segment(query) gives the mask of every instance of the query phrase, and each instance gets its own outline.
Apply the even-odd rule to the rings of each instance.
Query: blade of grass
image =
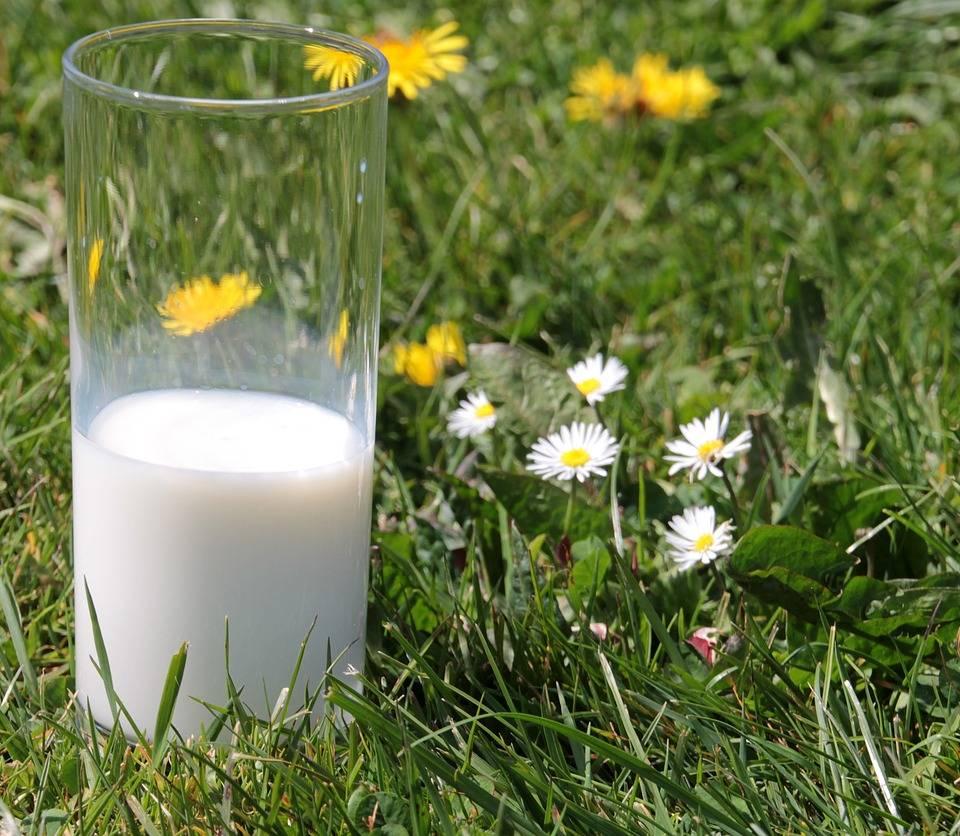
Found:
[[[39,705],[40,699],[40,692],[38,680],[29,655],[23,629],[20,612],[12,586],[5,572],[0,573],[0,605],[27,690],[31,698]]]
[[[108,656],[102,634],[97,613],[88,584],[84,578],[84,585],[85,597],[92,628],[97,659],[97,667],[99,675],[103,683],[114,724],[116,724],[118,716],[118,708]]]
[[[900,820],[900,815],[891,791],[888,779],[879,756],[878,750],[862,707],[853,687],[848,679],[843,679],[843,685],[848,697],[849,702],[856,716],[863,741],[867,749],[868,756],[883,799],[891,816]],[[902,826],[897,826],[898,831],[903,832]]]
[[[164,684],[158,708],[155,730],[153,740],[153,762],[155,769],[159,767],[169,745],[169,735],[175,706],[187,660],[188,643],[184,642],[172,658]]]

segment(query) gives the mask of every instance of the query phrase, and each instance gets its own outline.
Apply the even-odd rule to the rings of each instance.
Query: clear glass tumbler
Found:
[[[181,20],[123,26],[86,37],[69,48],[63,61],[69,246],[77,686],[80,705],[100,723],[151,733],[171,658],[185,641],[189,651],[173,725],[184,736],[198,733],[214,719],[209,706],[228,704],[226,664],[245,704],[263,717],[289,682],[304,638],[310,633],[292,706],[319,687],[326,671],[346,680],[363,665],[376,389],[386,114],[387,63],[377,49],[349,37],[304,27],[243,21]],[[103,638],[106,661],[97,650],[88,594]]]

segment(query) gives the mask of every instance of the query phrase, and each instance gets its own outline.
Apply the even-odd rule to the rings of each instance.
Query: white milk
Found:
[[[224,623],[229,617],[230,671],[244,702],[265,717],[293,672],[300,644],[316,617],[292,704],[301,705],[305,686],[316,687],[326,667],[328,640],[335,676],[351,683],[348,669],[363,669],[371,489],[372,448],[344,417],[309,402],[273,394],[220,390],[181,390],[146,391],[114,400],[95,418],[86,437],[74,429],[74,556],[76,568],[77,684],[80,706],[90,704],[96,721],[110,726],[112,718],[102,681],[92,661],[97,656],[82,582],[87,581],[98,615],[116,691],[139,727],[151,735],[170,659],[183,641],[189,642],[188,658],[173,725],[186,737],[212,721],[212,715],[190,696],[226,706]]]

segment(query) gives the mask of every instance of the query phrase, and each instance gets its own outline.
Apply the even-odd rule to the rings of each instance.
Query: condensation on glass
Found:
[[[86,596],[89,588],[104,639],[116,694],[140,729],[149,731],[171,655],[187,640],[188,662],[174,723],[183,734],[198,732],[214,715],[191,697],[225,706],[224,623],[229,622],[231,675],[245,686],[244,701],[262,715],[289,680],[303,635],[313,628],[298,687],[317,686],[327,665],[343,677],[362,667],[370,506],[371,447],[374,439],[386,117],[386,62],[376,49],[348,37],[304,27],[239,21],[197,20],[138,24],[100,32],[75,43],[64,56],[64,108],[69,245],[78,693],[98,721],[109,726],[117,710],[101,679]],[[348,70],[336,90],[307,65],[311,54],[337,61]]]

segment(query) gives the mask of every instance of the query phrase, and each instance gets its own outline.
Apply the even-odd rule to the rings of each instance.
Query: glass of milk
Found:
[[[310,633],[289,710],[320,689],[327,673],[352,684],[363,669],[375,414],[386,116],[387,62],[374,47],[345,36],[305,27],[244,21],[194,20],[137,24],[100,32],[76,42],[63,57],[69,247],[77,693],[79,706],[106,727],[114,723],[86,594],[93,602],[125,730],[151,734],[171,658],[185,641],[189,652],[172,726],[184,737],[201,733],[215,721],[211,707],[228,705],[227,668],[248,710],[265,717],[291,679],[303,640]]]

